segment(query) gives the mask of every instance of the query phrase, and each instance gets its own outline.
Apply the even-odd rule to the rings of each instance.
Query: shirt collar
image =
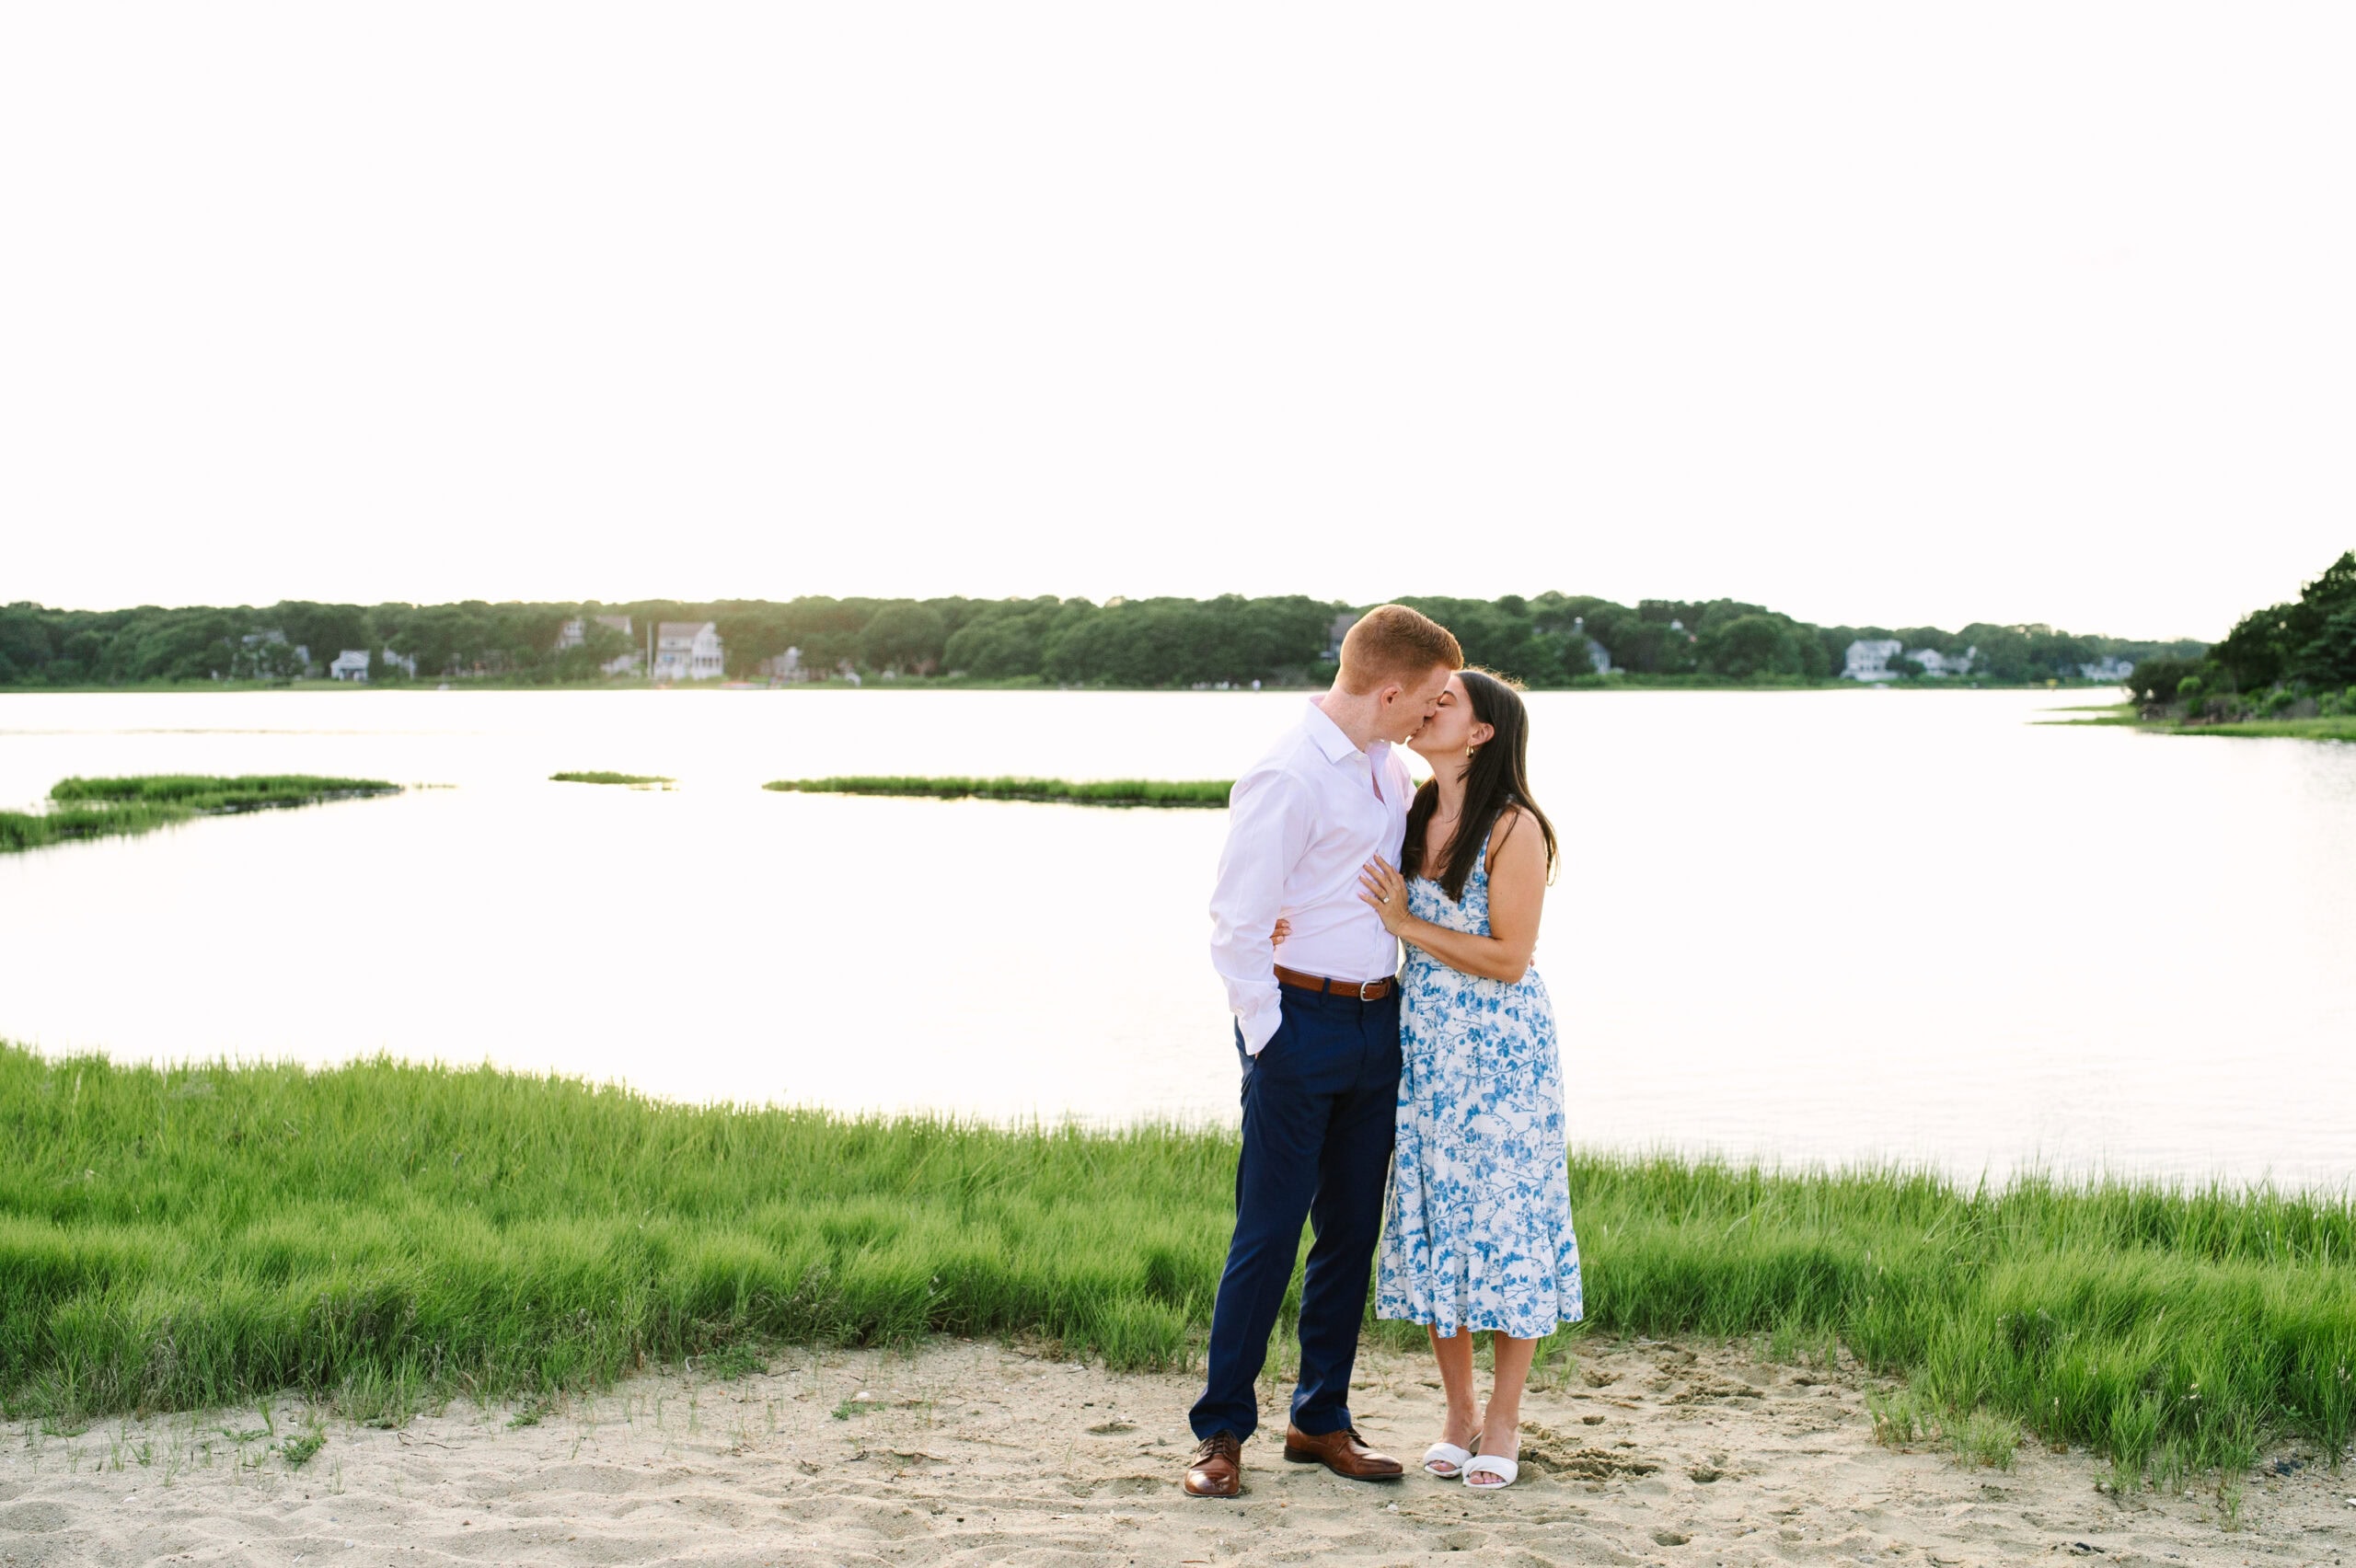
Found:
[[[1359,749],[1322,709],[1312,700],[1308,703],[1307,726],[1311,734],[1330,762],[1339,763],[1359,753]]]

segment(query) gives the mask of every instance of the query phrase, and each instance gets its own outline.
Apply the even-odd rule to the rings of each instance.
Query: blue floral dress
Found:
[[[1403,978],[1402,1073],[1396,1117],[1396,1143],[1378,1280],[1377,1316],[1433,1325],[1444,1338],[1468,1329],[1534,1339],[1582,1316],[1581,1273],[1567,1188],[1564,1096],[1551,1001],[1534,967],[1512,985],[1456,971],[1410,944]],[[1488,881],[1484,849],[1458,902],[1450,902],[1438,882],[1418,877],[1408,883],[1411,914],[1452,930],[1488,935]]]

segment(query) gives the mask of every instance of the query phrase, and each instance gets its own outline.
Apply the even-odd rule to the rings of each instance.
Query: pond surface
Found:
[[[1237,1077],[1204,913],[1225,814],[765,793],[764,779],[829,772],[1230,778],[1298,714],[1299,695],[790,691],[409,692],[0,696],[0,805],[26,805],[67,774],[312,772],[452,786],[0,858],[0,1039],[131,1058],[400,1056],[558,1070],[674,1096],[1022,1119],[1233,1121]],[[1896,1159],[2000,1177],[2023,1165],[2341,1185],[2356,1160],[2356,745],[2168,737],[2033,722],[2080,694],[1867,691],[1535,695],[1532,783],[1565,838],[1538,960],[1561,1012],[1574,1140],[1590,1146],[1709,1149],[1789,1162]],[[548,783],[559,768],[673,774],[670,792]]]

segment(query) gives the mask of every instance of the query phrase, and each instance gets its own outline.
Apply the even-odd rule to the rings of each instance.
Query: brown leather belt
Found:
[[[1362,982],[1332,980],[1275,965],[1274,975],[1281,983],[1301,988],[1369,1001],[1380,1000],[1391,994],[1397,982],[1390,977]]]

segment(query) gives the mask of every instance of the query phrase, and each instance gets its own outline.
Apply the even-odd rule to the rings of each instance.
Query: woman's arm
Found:
[[[1527,972],[1538,935],[1547,874],[1542,835],[1535,831],[1513,831],[1521,813],[1508,810],[1493,829],[1489,850],[1489,936],[1457,932],[1408,914],[1405,880],[1380,858],[1362,872],[1363,899],[1374,908],[1387,929],[1446,964],[1465,973],[1510,984],[1519,982]]]

